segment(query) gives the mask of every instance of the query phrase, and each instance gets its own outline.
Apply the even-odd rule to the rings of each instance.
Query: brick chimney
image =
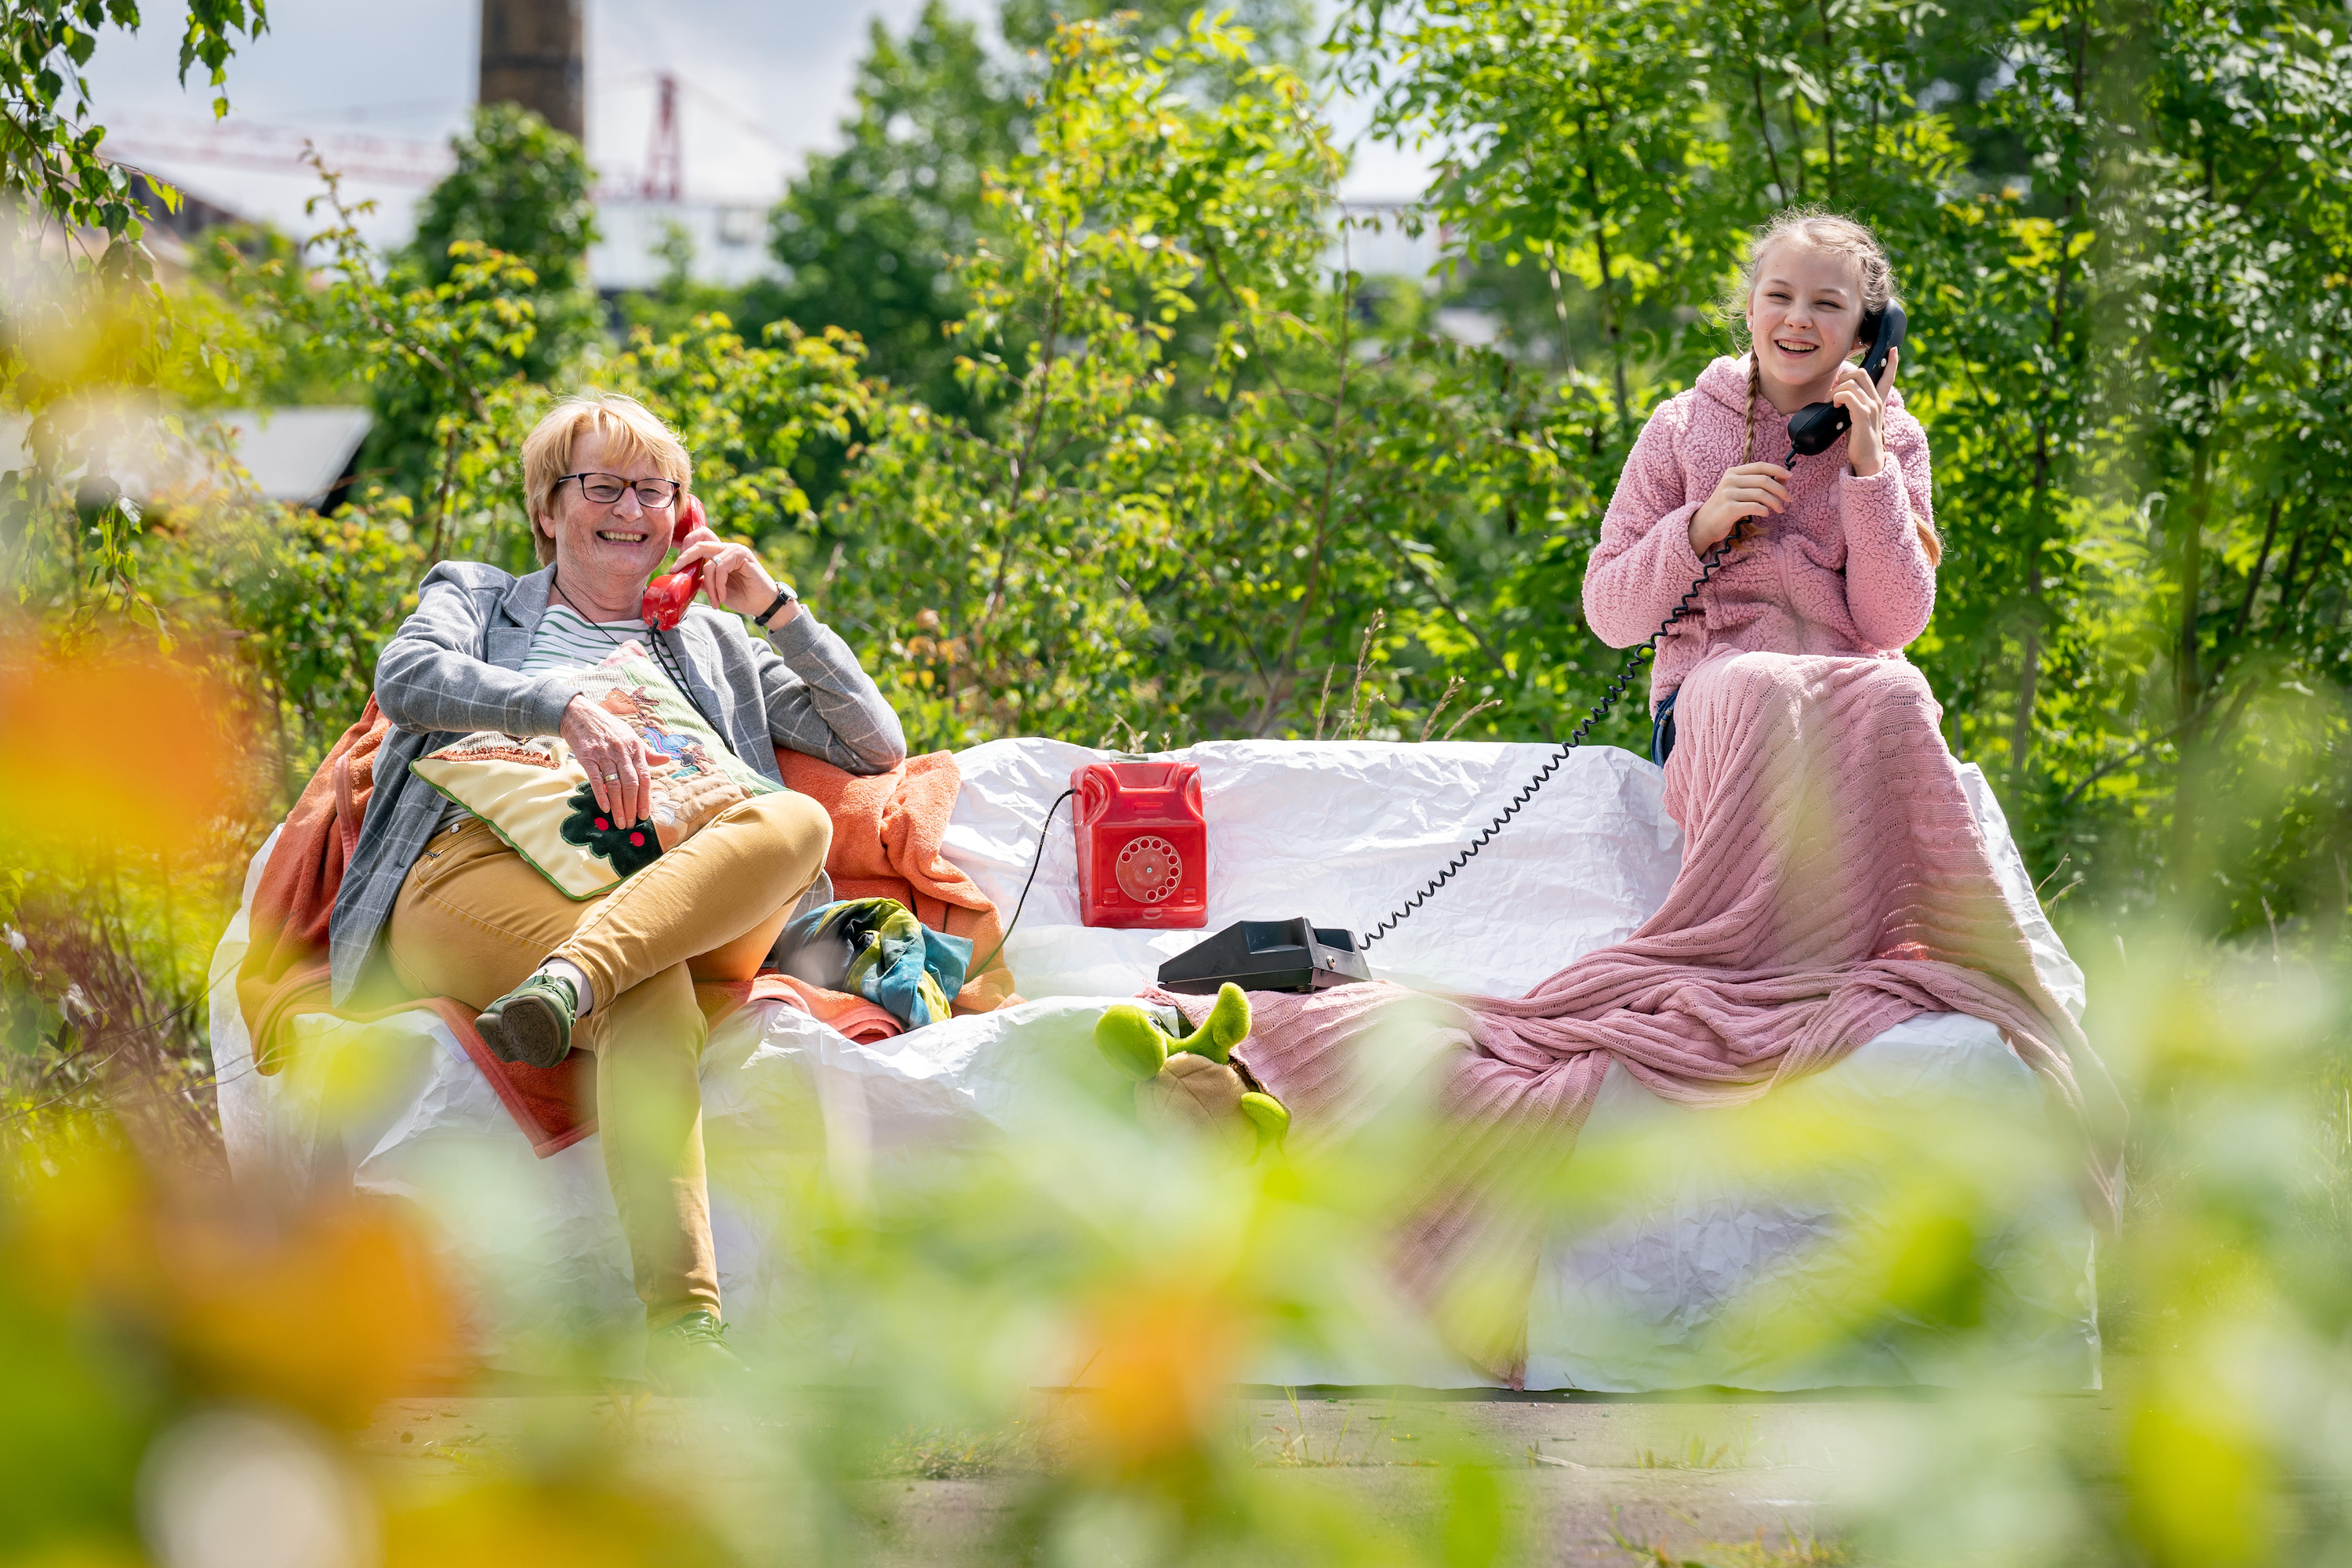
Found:
[[[541,114],[553,127],[584,141],[585,115],[583,0],[481,0],[478,100],[484,104],[511,101]]]

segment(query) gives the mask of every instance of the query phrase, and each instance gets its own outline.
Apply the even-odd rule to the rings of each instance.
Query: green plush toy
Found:
[[[1245,993],[1231,984],[1222,986],[1212,1010],[1197,1028],[1171,1037],[1141,1007],[1124,1003],[1107,1009],[1094,1030],[1097,1047],[1115,1067],[1138,1080],[1137,1103],[1139,1118],[1152,1124],[1245,1128],[1254,1133],[1256,1153],[1283,1142],[1291,1117],[1280,1101],[1264,1091],[1230,1054],[1249,1034],[1252,1021]]]

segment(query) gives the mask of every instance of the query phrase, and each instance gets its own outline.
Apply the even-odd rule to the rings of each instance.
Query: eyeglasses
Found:
[[[583,472],[561,476],[555,483],[556,488],[572,479],[580,479],[583,496],[600,506],[618,503],[625,491],[633,488],[642,507],[649,510],[665,510],[672,505],[682,487],[678,482],[662,479],[647,479],[632,481],[620,476],[604,473]]]

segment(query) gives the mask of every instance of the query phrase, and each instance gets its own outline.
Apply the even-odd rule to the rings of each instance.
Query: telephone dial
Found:
[[[1082,924],[1088,927],[1144,928],[1199,928],[1206,923],[1207,835],[1197,766],[1183,763],[1112,762],[1083,765],[1072,774]]]

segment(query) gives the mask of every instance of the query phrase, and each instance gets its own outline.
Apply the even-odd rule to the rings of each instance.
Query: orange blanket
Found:
[[[248,916],[249,944],[236,980],[239,1006],[250,1036],[257,1069],[266,1075],[278,1070],[283,1026],[294,1016],[329,1010],[331,987],[327,953],[329,923],[345,866],[355,845],[373,785],[373,760],[389,728],[372,695],[361,717],[335,743],[289,815],[256,888]]]
[[[333,1008],[327,944],[332,909],[373,790],[374,760],[390,726],[372,696],[361,718],[337,741],[289,813],[255,889],[248,918],[249,944],[236,981],[239,1008],[249,1036],[257,1072],[270,1076],[286,1065],[287,1025],[298,1016],[331,1013],[362,1024],[408,1010],[429,1010],[447,1026],[542,1157],[559,1152],[593,1130],[593,1079],[569,1060],[551,1069],[499,1062],[475,1031],[473,1010],[446,997],[420,998],[377,1009]]]
[[[899,901],[928,927],[974,942],[973,963],[988,963],[986,973],[973,973],[953,1001],[956,1014],[987,1012],[1017,1001],[1011,973],[997,952],[1004,935],[1001,914],[969,876],[944,858],[941,847],[961,784],[953,754],[942,752],[913,757],[884,773],[861,777],[807,755],[778,749],[777,761],[786,784],[823,805],[835,824],[826,866],[837,899],[887,898]]]

